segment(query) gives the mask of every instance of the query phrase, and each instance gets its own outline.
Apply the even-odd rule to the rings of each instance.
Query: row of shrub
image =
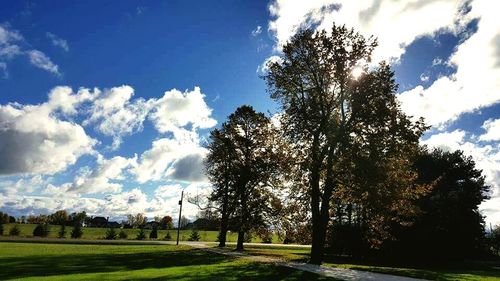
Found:
[[[128,235],[123,229],[118,232],[115,228],[110,228],[106,231],[105,238],[106,240],[127,239]],[[33,237],[45,237],[49,236],[50,228],[48,224],[38,224],[33,231]],[[82,227],[78,223],[71,231],[71,238],[77,239],[82,237],[83,233]],[[15,224],[9,231],[9,236],[19,236],[21,232],[17,224]],[[192,230],[190,237],[187,239],[190,241],[199,241],[201,237],[197,230]],[[146,234],[145,230],[141,228],[137,234],[135,240],[146,240]],[[67,231],[65,225],[61,225],[60,229],[58,233],[58,238],[65,238]],[[158,232],[155,227],[149,234],[149,239],[153,240],[158,239]],[[170,232],[167,232],[163,240],[169,241],[173,239]],[[0,224],[0,235],[3,235],[4,231],[3,224]]]

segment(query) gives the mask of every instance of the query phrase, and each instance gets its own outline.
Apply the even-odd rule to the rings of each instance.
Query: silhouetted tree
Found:
[[[407,258],[426,260],[475,258],[485,249],[485,237],[484,221],[478,207],[488,196],[489,186],[486,185],[480,170],[476,169],[475,163],[471,157],[466,157],[461,151],[447,152],[438,149],[430,152],[424,150],[415,165],[419,172],[419,181],[425,183],[435,182],[431,192],[417,201],[421,213],[410,227],[399,228],[399,253]]]
[[[418,139],[426,127],[420,122],[414,124],[401,112],[394,96],[396,87],[392,73],[387,65],[382,64],[377,68],[369,70],[367,64],[376,45],[376,40],[364,37],[350,29],[334,25],[330,34],[325,31],[315,32],[309,29],[299,31],[283,48],[283,54],[280,60],[269,64],[269,72],[265,77],[271,97],[280,103],[284,112],[281,122],[285,135],[301,159],[299,176],[304,188],[303,193],[309,197],[312,217],[312,243],[310,263],[321,264],[323,257],[327,228],[330,220],[331,204],[342,200],[336,196],[343,196],[362,201],[363,194],[371,194],[373,199],[370,203],[382,209],[370,217],[370,223],[386,223],[393,214],[387,214],[390,209],[376,202],[377,194],[381,187],[392,186],[381,197],[393,207],[400,198],[412,198],[411,188],[400,192],[395,187],[402,178],[412,179],[409,165],[397,166],[406,160],[402,156],[405,147],[410,148],[404,153],[410,153],[418,143]],[[392,175],[391,180],[371,185],[363,184],[366,177],[355,170],[361,171],[362,159],[369,159],[370,167],[377,167],[377,163],[383,163],[385,151],[394,146],[398,148],[386,154],[388,163],[383,168],[369,173]],[[361,68],[365,72],[360,77],[352,76],[355,68]],[[346,192],[354,186],[362,192]],[[352,161],[353,152],[360,161]],[[377,134],[384,136],[378,141]],[[369,208],[362,208],[361,213]]]

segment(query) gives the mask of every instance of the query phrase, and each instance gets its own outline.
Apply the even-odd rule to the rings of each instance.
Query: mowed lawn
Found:
[[[163,245],[92,245],[68,244],[15,243],[1,242],[0,247],[0,280],[216,280],[220,281],[228,280],[334,280],[314,274],[303,272],[270,264],[256,263],[242,259],[238,259],[206,252],[185,246]]]
[[[374,272],[433,280],[444,280],[448,281],[455,280],[488,280],[486,281],[500,280],[500,259],[496,262],[489,262],[469,264],[452,264],[448,266],[437,267],[421,267],[393,266],[385,265],[357,264],[340,260],[340,258],[326,255],[324,266],[353,269]],[[250,245],[245,247],[245,251],[253,255],[257,255],[270,256],[284,260],[291,261],[306,262],[309,257],[310,249],[306,248],[293,247],[293,246],[288,247],[258,246]]]
[[[104,239],[106,234],[107,228],[99,228],[83,227],[83,235],[80,239]],[[207,231],[199,230],[200,237],[200,241],[209,242],[213,242],[217,241],[218,231]],[[34,228],[36,227],[36,224],[17,224],[20,230],[20,237],[32,237]],[[176,240],[177,230],[158,230],[158,239],[163,240],[169,231],[172,240]],[[47,237],[57,238],[61,227],[58,225],[51,225],[49,229],[49,236]],[[127,240],[135,239],[139,231],[138,229],[123,229],[128,234]],[[191,234],[191,230],[180,230],[180,241],[188,241]],[[237,233],[232,232],[227,234],[227,242],[237,242]],[[4,235],[8,235],[10,230],[15,224],[6,224],[4,227]],[[253,234],[252,242],[259,243],[263,241],[260,238]],[[67,225],[66,230],[66,238],[69,238],[72,227]],[[273,235],[273,243],[280,243],[282,242],[277,235]],[[146,234],[146,240],[149,239],[149,234],[152,230],[145,230]],[[122,230],[122,229],[116,229],[117,233]]]

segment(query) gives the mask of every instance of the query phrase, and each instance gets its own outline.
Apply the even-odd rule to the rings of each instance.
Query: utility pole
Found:
[[[181,222],[182,205],[183,201],[183,191],[182,189],[181,196],[181,200],[179,202],[180,209],[179,210],[178,228],[177,235],[177,240],[176,245],[179,245],[179,238]]]

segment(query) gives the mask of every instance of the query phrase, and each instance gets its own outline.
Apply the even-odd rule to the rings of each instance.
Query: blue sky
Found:
[[[500,26],[493,11],[498,10],[498,4],[485,0],[461,1],[457,0],[409,1],[298,1],[274,0],[270,1],[121,1],[119,5],[110,1],[53,1],[49,2],[13,1],[0,8],[0,150],[4,159],[0,165],[0,210],[17,215],[49,213],[61,208],[117,217],[130,213],[144,212],[149,216],[177,213],[177,197],[183,188],[192,194],[208,192],[209,186],[201,171],[201,162],[206,152],[202,145],[209,130],[219,124],[240,104],[250,104],[262,112],[275,113],[279,110],[266,93],[265,83],[259,76],[265,72],[265,62],[280,54],[281,47],[300,26],[313,26],[318,29],[328,29],[333,21],[355,28],[364,34],[378,36],[380,45],[374,54],[374,61],[386,60],[391,63],[400,87],[398,94],[403,110],[413,116],[424,116],[433,127],[421,141],[428,145],[452,150],[461,149],[477,161],[492,188],[492,199],[481,206],[488,222],[500,223],[500,33]],[[187,206],[186,214],[192,218],[197,211],[194,206]]]

